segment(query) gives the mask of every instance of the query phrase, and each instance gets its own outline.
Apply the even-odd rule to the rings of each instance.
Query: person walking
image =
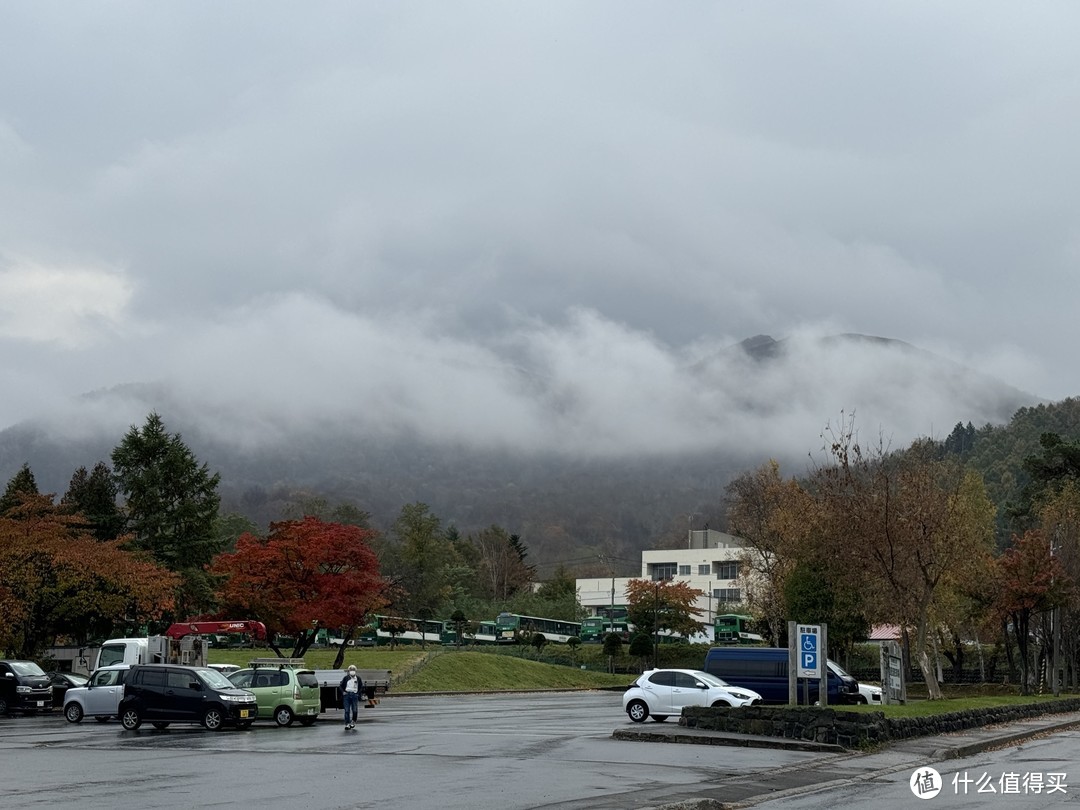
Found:
[[[355,665],[350,665],[345,676],[341,681],[340,690],[342,692],[345,717],[345,730],[355,728],[355,723],[358,718],[359,698],[363,688],[363,684],[357,672]]]

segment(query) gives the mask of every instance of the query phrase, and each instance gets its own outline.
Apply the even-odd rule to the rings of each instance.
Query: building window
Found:
[[[680,565],[678,570],[679,576],[691,576],[691,565]]]
[[[720,602],[736,603],[741,602],[741,590],[737,588],[726,589],[720,588],[713,590],[713,598]]]
[[[677,563],[657,563],[653,565],[652,576],[653,580],[657,580],[671,579],[677,575],[678,567]]]
[[[698,569],[698,575],[708,576],[711,572],[711,566],[708,564],[699,564]]]
[[[738,561],[732,561],[728,562],[722,562],[718,564],[718,568],[717,579],[737,579],[739,575],[739,565]]]

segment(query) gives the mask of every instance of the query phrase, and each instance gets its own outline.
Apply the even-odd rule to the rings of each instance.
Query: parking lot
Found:
[[[376,708],[363,710],[356,730],[344,731],[340,712],[325,713],[313,727],[278,728],[268,719],[245,731],[209,732],[196,725],[124,732],[116,722],[68,724],[58,711],[51,716],[0,718],[0,756],[5,808],[50,806],[59,802],[106,808],[288,806],[408,808],[622,808],[655,805],[676,797],[694,795],[695,789],[779,768],[811,767],[829,759],[827,754],[756,749],[626,742],[611,739],[613,729],[630,725],[615,691],[474,696],[388,697]]]

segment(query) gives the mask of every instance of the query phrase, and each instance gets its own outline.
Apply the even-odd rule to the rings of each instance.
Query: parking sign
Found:
[[[820,643],[821,629],[819,625],[798,625],[797,630],[798,648],[796,653],[798,658],[797,677],[821,679],[821,647]]]

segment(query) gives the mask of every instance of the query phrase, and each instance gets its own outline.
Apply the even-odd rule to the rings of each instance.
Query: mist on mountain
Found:
[[[688,528],[723,523],[723,487],[733,476],[775,457],[787,474],[800,474],[822,456],[823,430],[852,415],[862,437],[900,448],[919,436],[944,438],[956,423],[1005,424],[1019,408],[1040,403],[1040,398],[898,340],[800,331],[779,340],[764,335],[721,347],[703,342],[679,350],[582,312],[569,330],[538,329],[525,338],[480,346],[433,340],[383,348],[334,373],[297,372],[283,361],[277,376],[260,379],[253,369],[216,367],[194,382],[188,377],[101,389],[68,403],[52,403],[41,415],[0,432],[0,474],[5,480],[29,462],[42,491],[64,493],[74,469],[105,460],[127,430],[156,411],[222,479],[223,506],[266,526],[306,493],[369,510],[377,527],[387,529],[404,503],[421,501],[464,534],[496,523],[522,536],[543,573],[559,562],[581,571],[634,573],[640,548],[684,543]]]

